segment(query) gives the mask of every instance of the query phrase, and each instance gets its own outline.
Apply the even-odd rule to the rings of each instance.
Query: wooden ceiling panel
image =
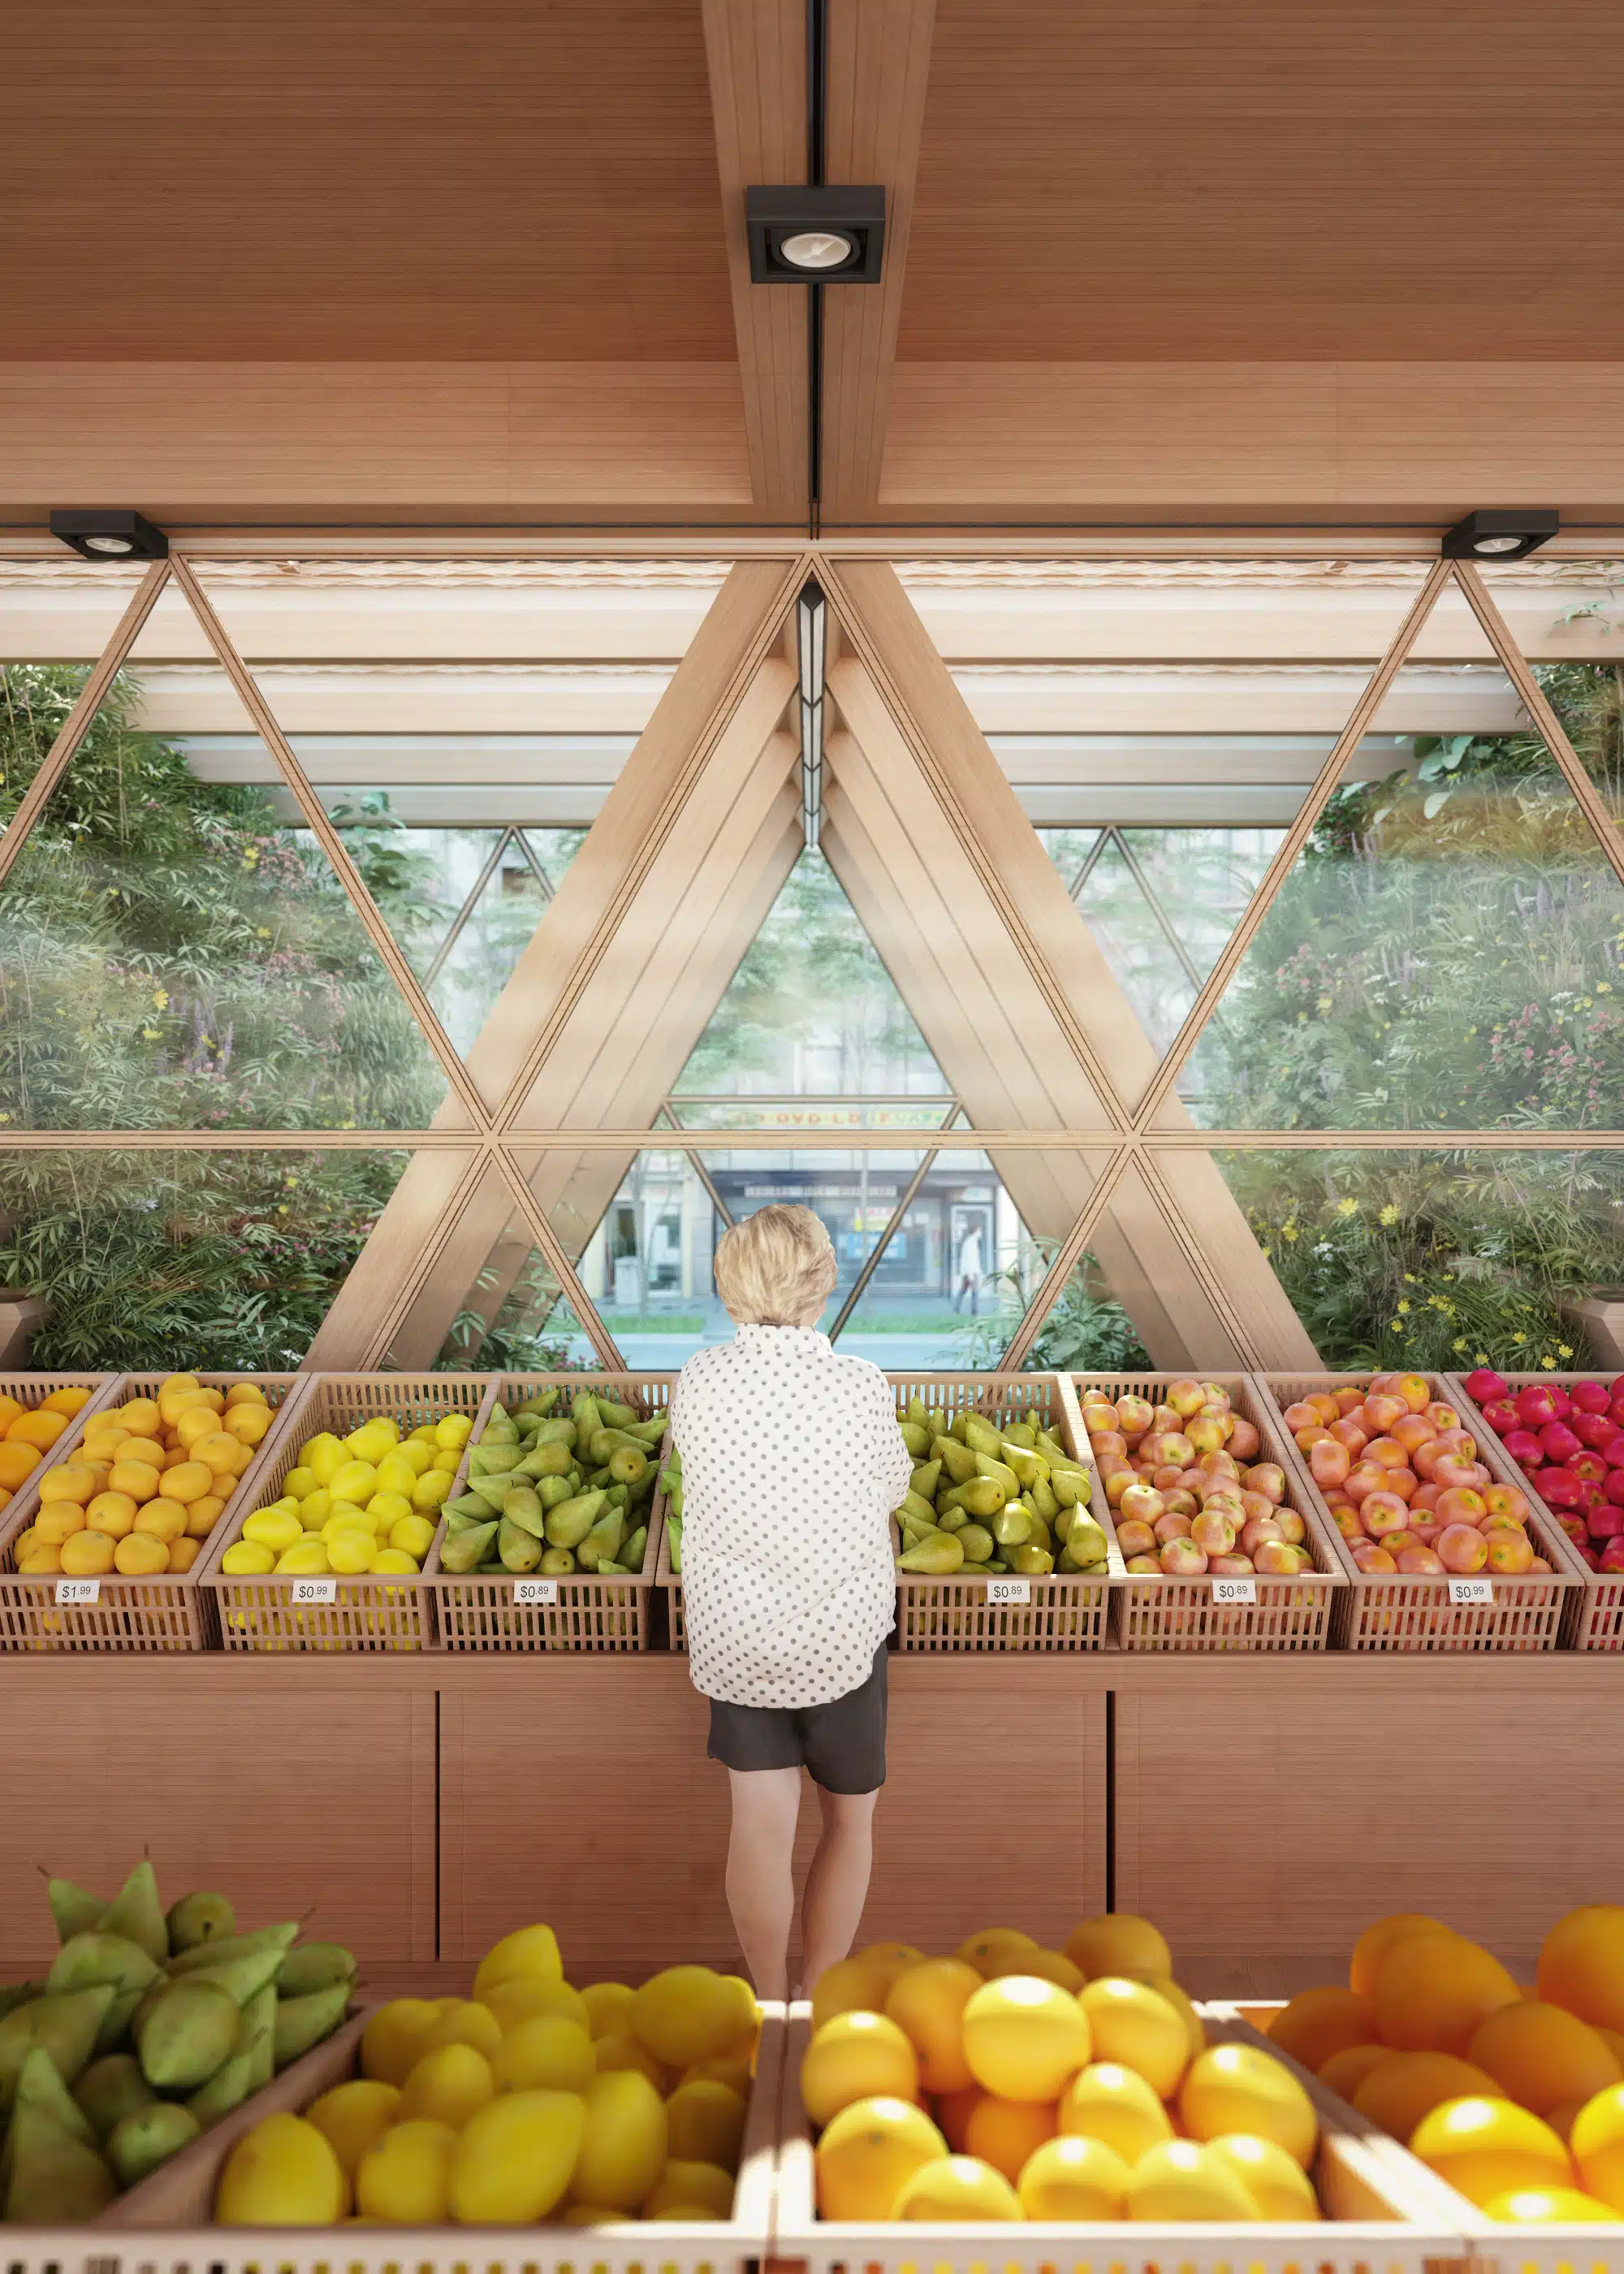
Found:
[[[24,0],[5,19],[5,134],[0,139],[0,259],[13,319],[26,311],[26,350],[13,331],[9,355],[99,359],[733,361],[736,353],[699,0],[593,0],[590,6],[493,0],[473,11],[431,0],[279,0],[274,7],[222,7],[215,1]]]
[[[1296,0],[1141,0],[1128,9],[1111,0],[939,0],[898,350],[902,361],[1388,358],[1604,358],[1624,354],[1624,305],[1602,284],[1602,228],[1617,206],[1616,85],[1624,63],[1624,13],[1599,0],[1362,1],[1305,9]]]

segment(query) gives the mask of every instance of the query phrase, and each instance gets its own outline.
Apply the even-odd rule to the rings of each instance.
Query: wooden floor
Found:
[[[863,1939],[898,1938],[942,1951],[986,1924],[1018,1924],[1049,1944],[1111,1901],[1158,1920],[1195,1995],[1267,1999],[1342,1975],[1353,1937],[1372,1917],[1398,1909],[1432,1911],[1489,1943],[1526,1979],[1548,1924],[1575,1903],[1624,1899],[1624,1666],[1573,1653],[1526,1659],[1166,1658],[1116,1653],[892,1659],[890,1765]],[[679,1658],[0,1658],[0,1707],[8,1733],[5,1838],[0,1844],[0,1980],[27,1975],[55,1946],[36,1864],[109,1890],[148,1847],[167,1894],[223,1887],[249,1924],[312,1912],[312,1930],[354,1945],[376,1989],[461,1985],[483,1949],[517,1923],[548,1918],[576,1978],[637,1978],[680,1957],[737,1963],[723,1891],[727,1806],[725,1773],[704,1758],[706,1713]],[[803,1870],[816,1834],[809,1794],[799,1847]]]

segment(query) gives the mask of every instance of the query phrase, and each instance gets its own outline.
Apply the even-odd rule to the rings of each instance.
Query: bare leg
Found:
[[[732,1826],[725,1886],[730,1911],[757,1996],[763,1999],[781,2000],[788,1996],[788,1943],[793,1913],[792,1856],[800,1803],[801,1771],[797,1768],[729,1773],[732,1796]]]
[[[821,1973],[850,1952],[866,1901],[872,1862],[872,1823],[877,1792],[858,1795],[833,1794],[817,1788],[823,1822],[822,1834],[808,1871],[803,1901],[801,1994],[809,1995]]]

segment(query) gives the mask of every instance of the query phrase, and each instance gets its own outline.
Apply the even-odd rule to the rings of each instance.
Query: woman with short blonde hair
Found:
[[[807,1986],[850,1948],[868,1894],[875,1802],[884,1774],[886,1639],[893,1622],[895,1579],[888,1522],[912,1474],[890,1384],[877,1367],[836,1352],[816,1325],[838,1276],[830,1234],[810,1209],[772,1202],[729,1229],[715,1254],[717,1289],[738,1330],[733,1342],[699,1352],[682,1367],[670,1410],[684,1480],[683,1580],[692,1682],[712,1702],[709,1753],[729,1769],[733,1809],[726,1881],[729,1906],[759,1996],[787,1996],[793,1901],[791,1860],[804,1767],[817,1787],[823,1828],[804,1890],[800,1979]]]

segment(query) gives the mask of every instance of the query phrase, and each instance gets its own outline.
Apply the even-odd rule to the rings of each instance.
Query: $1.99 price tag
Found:
[[[99,1601],[99,1578],[64,1578],[57,1582],[55,1591],[55,1602],[58,1607],[96,1605]]]
[[[314,1577],[294,1579],[290,1600],[296,1605],[331,1605],[336,1601],[336,1582],[333,1577]]]
[[[1031,1585],[1029,1580],[993,1577],[988,1581],[988,1599],[989,1605],[1014,1606],[1029,1604],[1031,1600]]]
[[[1255,1605],[1257,1601],[1256,1582],[1250,1577],[1218,1577],[1212,1580],[1212,1596],[1215,1604],[1233,1606]]]
[[[514,1593],[515,1604],[521,1606],[555,1606],[559,1598],[556,1581],[520,1578],[515,1581]]]
[[[1485,1606],[1492,1604],[1493,1598],[1492,1584],[1485,1578],[1454,1577],[1448,1581],[1449,1600],[1455,1606]]]

